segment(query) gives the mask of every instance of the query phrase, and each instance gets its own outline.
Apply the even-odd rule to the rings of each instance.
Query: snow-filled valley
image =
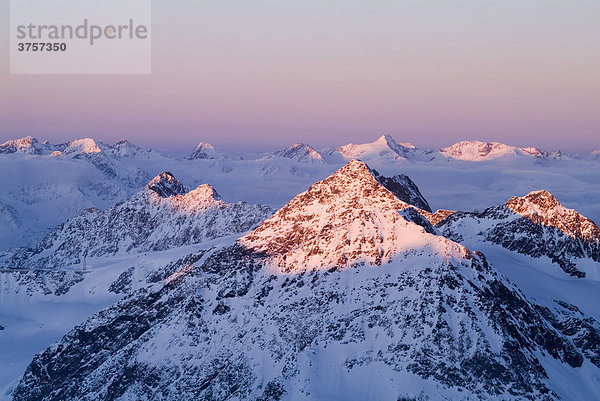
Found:
[[[251,159],[236,158],[203,142],[183,157],[169,156],[122,141],[110,146],[88,138],[55,145],[28,137],[0,145],[0,171],[4,178],[0,193],[0,400],[120,400],[189,399],[286,400],[541,399],[588,400],[600,398],[600,230],[600,161],[594,153],[584,156],[472,141],[462,142],[439,150],[421,149],[384,135],[372,143],[320,150],[301,144]]]

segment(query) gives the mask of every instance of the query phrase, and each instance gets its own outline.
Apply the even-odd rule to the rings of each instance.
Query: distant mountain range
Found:
[[[293,159],[300,162],[318,163],[328,160],[335,163],[340,157],[346,160],[356,159],[371,160],[376,158],[427,161],[443,159],[450,159],[466,161],[486,161],[504,158],[526,157],[541,158],[561,158],[566,157],[581,158],[579,154],[568,155],[560,151],[546,152],[534,147],[517,147],[496,142],[462,141],[438,150],[418,148],[411,144],[397,142],[391,135],[383,135],[374,142],[362,144],[347,144],[334,149],[317,150],[303,143],[297,143],[263,158],[279,157]],[[141,148],[125,140],[120,141],[113,145],[107,145],[90,138],[84,138],[61,144],[53,144],[30,137],[10,140],[0,145],[0,154],[44,155],[78,157],[85,154],[105,152],[114,157],[135,157],[152,152],[159,153],[153,150]],[[227,156],[218,151],[208,142],[200,142],[186,158],[191,159],[223,159]],[[594,159],[599,154],[600,150],[594,150],[583,158]]]

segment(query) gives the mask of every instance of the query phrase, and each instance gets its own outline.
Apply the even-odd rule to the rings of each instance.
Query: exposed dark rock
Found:
[[[119,275],[119,277],[109,286],[108,291],[118,294],[125,294],[131,291],[132,285],[132,277],[135,267],[131,267]]]
[[[371,169],[371,171],[379,183],[395,195],[399,199],[407,203],[429,212],[432,212],[431,208],[426,200],[421,193],[419,189],[413,181],[406,175],[402,174],[391,177],[384,177],[375,170]]]

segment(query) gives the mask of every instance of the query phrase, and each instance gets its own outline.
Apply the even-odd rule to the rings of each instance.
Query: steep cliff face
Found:
[[[586,261],[600,262],[600,230],[595,223],[573,210],[565,208],[548,191],[535,191],[523,197],[513,197],[503,205],[490,208],[481,213],[456,213],[439,223],[438,227],[443,234],[457,241],[478,237],[500,245],[507,249],[535,257],[547,256],[568,274],[577,277],[586,277],[586,271],[597,276],[599,267],[593,262],[591,267]]]
[[[401,174],[390,177],[386,177],[380,174],[375,170],[371,169],[372,174],[378,182],[395,195],[399,199],[418,208],[428,212],[432,212],[431,208],[417,186],[408,176]]]
[[[580,390],[594,385],[576,374],[583,367],[594,374],[600,374],[598,323],[566,304],[550,310],[533,304],[489,265],[484,256],[436,234],[434,229],[413,223],[421,214],[384,188],[362,162],[351,162],[330,177],[315,184],[238,242],[205,251],[171,276],[137,292],[90,318],[33,360],[14,393],[14,400],[120,399],[153,400],[197,399],[210,400],[237,399],[265,400],[338,399],[552,400],[560,398],[547,373],[561,371]]]
[[[207,183],[189,192],[172,174],[165,172],[152,179],[144,189],[126,201],[104,211],[96,209],[87,209],[54,230],[34,248],[25,248],[9,251],[5,257],[0,260],[0,266],[7,268],[45,268],[62,267],[82,262],[84,257],[100,256],[113,254],[163,250],[201,242],[232,234],[240,234],[255,227],[272,213],[270,208],[260,205],[251,205],[244,203],[228,204],[222,201],[217,193]]]

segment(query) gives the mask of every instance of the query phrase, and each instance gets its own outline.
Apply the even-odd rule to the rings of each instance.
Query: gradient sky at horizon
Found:
[[[270,150],[301,141],[317,147],[334,146],[349,142],[370,142],[385,133],[420,147],[442,147],[463,139],[498,141],[514,145],[578,151],[600,149],[600,0],[423,0],[419,1],[295,0],[153,1],[151,76],[93,76],[9,75],[8,52],[9,0],[0,0],[0,30],[0,141],[28,135],[57,142],[88,136],[110,143],[124,137],[138,144],[166,149],[187,149],[202,139],[222,149]]]

